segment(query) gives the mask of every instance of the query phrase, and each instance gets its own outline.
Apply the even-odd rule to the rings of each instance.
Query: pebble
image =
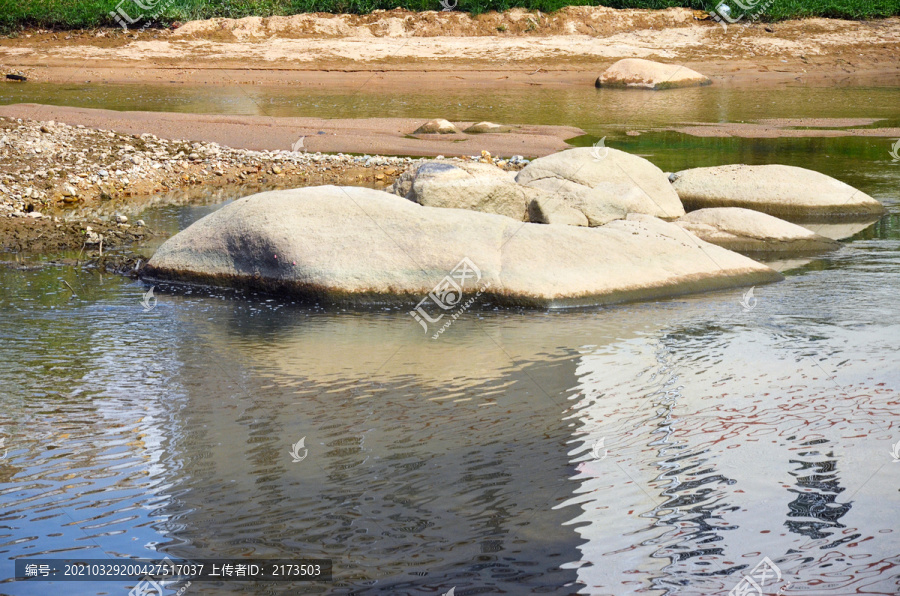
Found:
[[[127,223],[129,221],[128,220],[127,216],[118,214],[115,217],[115,219],[116,223],[123,224]]]

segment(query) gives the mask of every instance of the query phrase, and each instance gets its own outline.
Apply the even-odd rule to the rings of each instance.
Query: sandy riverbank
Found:
[[[174,30],[50,32],[29,30],[15,38],[0,40],[0,69],[24,73],[31,81],[108,83],[297,85],[326,86],[336,89],[449,87],[589,85],[609,64],[623,57],[641,57],[686,65],[711,77],[715,84],[761,86],[800,82],[819,84],[897,84],[900,79],[900,17],[862,22],[822,19],[810,19],[772,23],[737,23],[724,30],[701,12],[686,9],[648,10],[617,10],[601,7],[572,7],[550,14],[521,10],[475,16],[458,12],[377,11],[365,16],[313,14],[266,18],[218,19],[188,23]]]

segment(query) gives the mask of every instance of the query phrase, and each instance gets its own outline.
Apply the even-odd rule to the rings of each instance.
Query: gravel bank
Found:
[[[141,240],[153,234],[134,214],[153,202],[152,197],[181,189],[200,201],[217,187],[241,185],[269,188],[286,188],[324,184],[354,185],[382,188],[390,185],[408,166],[421,160],[403,157],[310,153],[299,151],[256,151],[232,148],[214,143],[164,139],[151,134],[129,135],[77,125],[0,117],[0,251],[47,251],[69,249],[97,250]],[[489,161],[507,169],[517,169],[526,163],[525,159],[499,160],[486,154],[468,159]]]

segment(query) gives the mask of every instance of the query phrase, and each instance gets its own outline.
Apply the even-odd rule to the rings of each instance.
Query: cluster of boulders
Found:
[[[441,309],[463,294],[465,280],[479,282],[479,294],[493,303],[538,306],[594,305],[777,281],[781,274],[739,252],[808,252],[835,248],[835,242],[765,212],[805,215],[876,214],[884,211],[880,203],[857,190],[816,172],[782,166],[728,166],[690,170],[668,175],[647,160],[613,149],[577,148],[534,160],[516,174],[488,164],[436,160],[414,165],[386,192],[362,188],[326,186],[263,193],[234,202],[201,220],[166,242],[151,259],[145,273],[150,279],[243,287],[287,292],[324,302],[419,302],[418,311],[429,296]],[[454,281],[453,274],[464,261],[470,274]]]
[[[692,169],[668,175],[647,160],[612,148],[577,148],[537,159],[515,174],[484,164],[452,164],[439,161],[425,162],[403,173],[390,191],[425,206],[483,211],[535,223],[598,227],[637,213],[671,221],[705,241],[741,252],[812,252],[833,249],[837,243],[778,217],[801,220],[878,216],[885,210],[877,200],[846,184],[818,172],[790,166],[776,165],[753,166],[737,165]]]

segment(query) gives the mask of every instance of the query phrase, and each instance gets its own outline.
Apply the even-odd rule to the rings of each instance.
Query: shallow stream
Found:
[[[546,312],[472,309],[435,341],[403,310],[327,309],[261,296],[237,296],[221,291],[159,292],[152,311],[141,306],[146,286],[125,278],[66,267],[0,270],[0,553],[0,594],[126,594],[133,583],[89,582],[58,584],[10,581],[13,559],[24,557],[332,558],[333,584],[192,583],[185,594],[443,594],[455,586],[455,594],[727,594],[767,556],[781,576],[767,578],[764,594],[900,594],[900,465],[890,453],[900,438],[900,163],[892,163],[885,138],[710,140],[666,131],[619,139],[665,169],[738,162],[801,164],[845,180],[885,203],[891,213],[824,256],[795,264],[781,283],[754,288],[754,303],[740,290],[597,309]],[[766,117],[897,117],[898,89],[802,89],[777,91],[759,108]],[[545,122],[580,126],[596,137],[604,134],[580,108],[597,96],[581,92],[569,111],[538,110],[545,93],[492,101],[504,113],[452,108],[456,98],[430,98],[444,117]],[[666,123],[736,121],[756,114],[745,97],[735,113],[719,91],[702,111],[680,112],[691,93],[658,95],[675,112],[661,117]],[[216,207],[169,206],[143,214],[150,225],[173,233]],[[242,94],[225,90],[181,110],[223,111]],[[363,102],[334,116],[406,115]],[[63,104],[108,107],[125,99],[78,101],[64,90],[50,91]],[[158,94],[128,97],[128,109],[162,109]],[[294,107],[287,94],[269,115],[323,115]],[[1,255],[0,260],[47,261],[51,255]],[[302,437],[309,454],[297,463],[289,451]],[[11,102],[4,86],[0,103]]]

